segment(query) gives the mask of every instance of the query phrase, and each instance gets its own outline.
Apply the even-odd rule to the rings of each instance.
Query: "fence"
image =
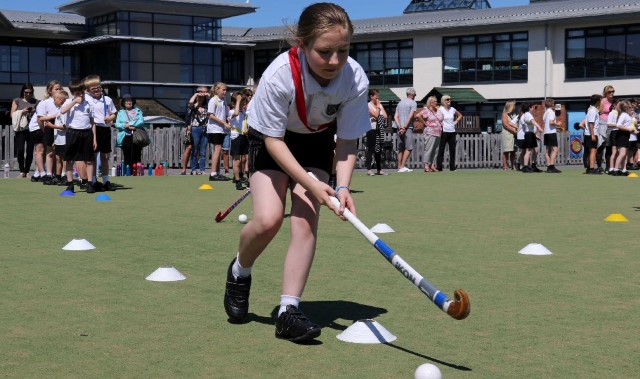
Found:
[[[456,158],[456,165],[460,168],[497,168],[502,166],[501,134],[462,134],[457,135]],[[182,154],[184,150],[183,139],[183,129],[178,127],[150,127],[148,131],[153,142],[143,149],[143,164],[166,162],[169,167],[174,168],[181,167]],[[14,133],[11,126],[0,127],[1,145],[0,158],[1,162],[9,162],[12,170],[17,170],[18,166],[15,154]],[[559,152],[556,162],[557,165],[582,165],[582,158],[571,158],[569,151],[569,133],[558,134]],[[418,168],[422,167],[424,148],[424,139],[421,135],[414,135],[414,149],[411,155],[407,166],[411,168]],[[122,161],[122,152],[115,145],[117,131],[113,130],[112,147],[113,154],[118,161]],[[399,139],[397,134],[386,133],[385,139],[392,142],[393,148],[397,150]],[[541,145],[538,161],[539,165],[545,165],[545,148]],[[443,166],[448,166],[449,155],[447,146]],[[356,168],[363,168],[364,161],[358,160]],[[362,149],[365,145],[363,136],[358,143]],[[211,151],[207,151],[208,158]],[[209,165],[210,159],[206,159]],[[114,162],[109,162],[110,166]]]

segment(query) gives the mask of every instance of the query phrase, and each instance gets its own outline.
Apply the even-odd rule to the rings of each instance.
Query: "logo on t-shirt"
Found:
[[[326,113],[328,116],[332,116],[336,114],[338,112],[340,105],[341,104],[329,104],[326,109]]]

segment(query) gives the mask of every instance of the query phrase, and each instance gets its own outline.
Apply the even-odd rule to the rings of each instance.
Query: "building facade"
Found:
[[[351,54],[365,69],[373,86],[387,90],[390,101],[403,98],[406,87],[416,87],[419,99],[436,88],[464,88],[475,92],[487,101],[455,104],[463,113],[480,115],[483,129],[492,127],[507,99],[538,101],[551,96],[570,110],[585,111],[589,95],[600,92],[607,83],[616,87],[616,97],[637,97],[640,93],[640,25],[635,21],[640,15],[640,3],[629,0],[575,0],[533,1],[528,5],[492,9],[488,1],[460,1],[458,9],[428,9],[427,2],[412,0],[402,16],[355,20]],[[172,1],[169,7],[161,0],[112,0],[106,6],[95,0],[77,0],[60,7],[61,14],[46,14],[0,10],[0,99],[4,105],[18,94],[20,85],[27,80],[41,88],[50,79],[66,80],[94,73],[99,74],[108,83],[111,96],[126,93],[154,100],[176,113],[182,113],[185,101],[196,86],[223,80],[233,87],[252,85],[275,56],[288,48],[287,27],[243,28],[225,28],[223,19],[255,11],[254,7],[244,3],[224,3],[206,0]]]

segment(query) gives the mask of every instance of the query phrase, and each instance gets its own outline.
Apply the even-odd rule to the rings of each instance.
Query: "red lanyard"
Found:
[[[298,55],[298,47],[293,47],[288,51],[290,64],[292,72],[292,76],[296,93],[296,106],[299,118],[307,129],[313,132],[321,131],[327,128],[336,122],[335,120],[329,123],[321,125],[316,129],[309,127],[307,123],[307,118],[306,105],[303,86],[302,83],[302,72],[300,62]]]

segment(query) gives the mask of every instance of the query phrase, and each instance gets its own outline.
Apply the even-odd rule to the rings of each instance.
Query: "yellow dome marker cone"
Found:
[[[214,188],[210,185],[208,184],[204,184],[199,187],[200,190],[211,190]]]
[[[619,213],[612,213],[614,214],[610,214],[606,219],[605,217],[605,221],[612,222],[628,222],[628,220],[626,217]]]
[[[637,178],[638,176],[639,175],[635,173],[631,173],[627,176],[630,178]]]

